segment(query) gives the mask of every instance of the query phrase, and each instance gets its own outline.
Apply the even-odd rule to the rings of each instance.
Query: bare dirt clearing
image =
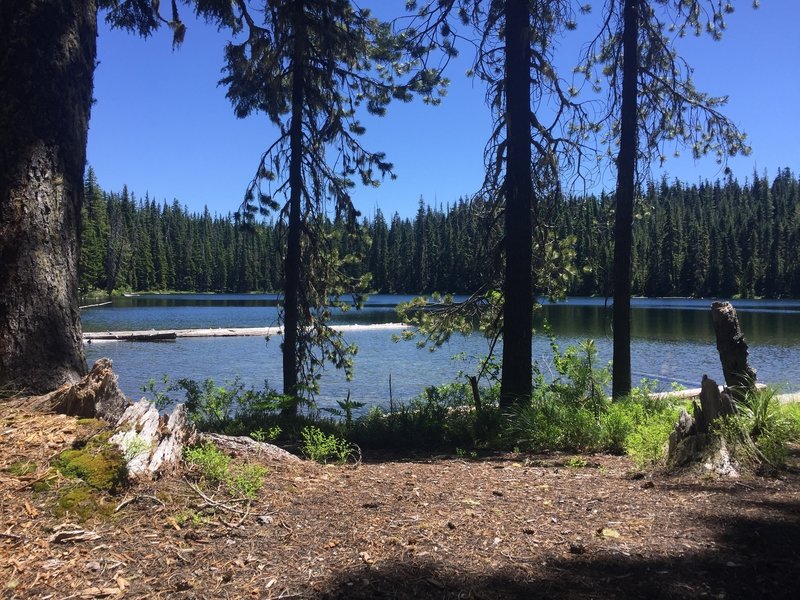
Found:
[[[107,497],[95,514],[82,522],[73,514],[57,510],[57,499],[72,483],[48,468],[53,458],[96,425],[68,417],[31,413],[0,406],[0,596],[11,598],[526,598],[796,598],[800,560],[800,478],[793,472],[780,479],[754,478],[735,481],[683,476],[633,478],[628,458],[502,455],[469,460],[452,457],[377,460],[354,467],[324,466],[309,462],[264,461],[270,469],[263,492],[255,503],[236,502],[206,490],[204,499],[180,474]]]

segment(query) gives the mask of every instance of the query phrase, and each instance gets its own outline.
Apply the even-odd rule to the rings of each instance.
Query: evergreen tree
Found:
[[[403,60],[405,38],[393,35],[389,24],[380,22],[347,0],[280,0],[263,3],[263,9],[255,13],[245,3],[207,2],[196,4],[198,13],[237,34],[246,29],[242,41],[230,42],[226,48],[226,75],[223,80],[238,117],[262,111],[282,132],[262,157],[257,172],[248,189],[244,209],[245,218],[252,218],[257,210],[277,213],[285,232],[283,327],[283,392],[297,397],[304,387],[313,390],[318,370],[326,358],[349,372],[351,348],[345,345],[342,337],[327,326],[329,297],[338,295],[345,286],[358,286],[358,282],[345,282],[341,266],[332,263],[338,254],[324,228],[326,215],[323,200],[328,199],[336,220],[346,223],[350,232],[355,232],[358,218],[350,194],[356,176],[366,185],[378,185],[378,177],[392,173],[384,154],[365,150],[358,137],[365,131],[357,115],[362,110],[381,116],[392,98],[408,101],[415,90],[430,95],[438,81],[433,73],[423,69],[402,86],[395,81],[413,66]],[[327,160],[326,150],[337,151],[337,167]]]
[[[713,0],[609,0],[602,32],[588,50],[586,62],[580,68],[589,78],[595,64],[602,64],[609,81],[610,115],[620,114],[620,118],[611,123],[612,138],[619,140],[617,200],[615,230],[614,287],[614,350],[612,395],[616,398],[629,395],[631,387],[630,356],[630,319],[632,223],[637,161],[658,156],[663,162],[665,142],[679,141],[690,146],[695,158],[714,151],[721,162],[724,156],[750,152],[744,144],[744,135],[717,110],[726,99],[710,97],[695,90],[690,75],[692,70],[678,59],[666,32],[677,30],[680,36],[689,30],[699,35],[705,29],[715,39],[719,39],[725,27],[724,14],[733,10],[732,3],[718,3]],[[655,4],[662,6],[666,22],[656,14]],[[701,21],[708,16],[708,23]]]

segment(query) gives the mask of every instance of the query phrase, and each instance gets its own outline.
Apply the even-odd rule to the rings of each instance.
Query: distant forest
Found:
[[[800,297],[800,181],[786,168],[772,180],[756,175],[742,185],[734,179],[694,185],[665,181],[648,185],[637,207],[633,236],[633,294],[647,296]],[[120,192],[102,191],[91,168],[85,180],[80,277],[82,293],[94,290],[140,291],[235,292],[271,291],[282,288],[281,235],[273,222],[264,221],[249,228],[239,226],[233,214],[191,213],[175,199],[171,204],[148,197],[136,198],[126,187]],[[383,293],[471,292],[483,282],[488,268],[485,249],[498,241],[486,233],[486,209],[479,201],[460,199],[451,205],[431,206],[420,200],[415,218],[386,217],[379,211],[363,221],[363,238],[340,237],[340,253],[360,257],[350,267],[355,275],[371,271],[373,291]],[[564,198],[540,211],[540,216],[561,238],[574,240],[574,271],[567,286],[569,295],[610,295],[613,249],[613,195]]]

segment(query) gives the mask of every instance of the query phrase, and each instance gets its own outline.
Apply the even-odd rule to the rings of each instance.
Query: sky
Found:
[[[238,120],[219,82],[223,65],[223,49],[228,37],[211,26],[182,15],[188,26],[185,43],[173,52],[170,32],[164,28],[145,40],[125,32],[109,29],[100,14],[98,56],[87,156],[104,191],[119,191],[125,185],[140,198],[146,193],[160,202],[177,200],[195,213],[207,206],[212,213],[226,214],[237,210],[263,152],[276,136],[276,131],[264,114]],[[800,117],[795,108],[800,97],[800,39],[795,28],[800,21],[800,0],[763,0],[758,10],[751,9],[749,0],[735,0],[736,11],[727,18],[728,28],[721,42],[706,37],[680,39],[679,51],[694,69],[696,88],[715,96],[730,96],[723,112],[747,133],[753,154],[728,160],[734,177],[742,181],[756,173],[773,176],[780,167],[800,173]],[[377,207],[386,215],[413,216],[421,197],[429,204],[442,207],[479,190],[484,174],[483,150],[492,124],[482,82],[465,77],[473,55],[467,47],[449,66],[450,87],[440,106],[426,106],[418,99],[408,104],[391,104],[386,118],[363,118],[368,131],[363,140],[367,149],[384,152],[395,167],[397,180],[386,179],[379,188],[357,188],[352,195],[357,206],[365,216],[373,216]],[[663,176],[691,183],[722,178],[722,169],[711,155],[694,162],[686,151],[680,159],[670,158],[662,168],[653,167],[645,174],[657,180]],[[559,64],[572,65],[584,41],[593,35],[590,21],[559,40]],[[579,193],[613,189],[614,169],[608,164],[588,188],[573,190]],[[388,15],[393,4],[401,12],[405,0],[370,0],[381,16]],[[567,68],[561,75],[570,78]]]

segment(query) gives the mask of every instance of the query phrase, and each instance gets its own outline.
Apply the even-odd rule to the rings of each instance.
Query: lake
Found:
[[[330,368],[323,375],[318,403],[320,407],[332,406],[351,392],[351,399],[387,407],[391,396],[394,402],[408,401],[427,387],[453,381],[461,372],[474,373],[478,359],[488,351],[487,341],[479,334],[454,336],[450,342],[435,352],[417,348],[414,342],[392,342],[392,331],[384,326],[399,321],[393,307],[411,296],[372,295],[363,309],[334,314],[332,323],[364,326],[345,333],[346,339],[359,345],[354,380],[347,383],[342,373]],[[280,336],[267,340],[257,337],[210,338],[180,338],[175,341],[158,343],[95,341],[85,347],[88,364],[101,357],[111,358],[124,393],[139,398],[142,385],[165,374],[173,381],[184,377],[200,380],[211,378],[220,384],[239,376],[247,385],[281,387]],[[668,389],[673,381],[687,387],[698,387],[704,373],[722,383],[723,377],[716,349],[709,300],[679,299],[633,299],[632,304],[632,367],[635,383],[644,377],[658,381],[660,389]],[[113,304],[81,310],[84,331],[254,327],[277,325],[277,295],[182,295],[145,295],[114,299]],[[757,369],[759,381],[778,385],[786,392],[800,391],[800,301],[743,300],[734,302],[750,351],[750,364]],[[540,333],[542,318],[547,320],[562,349],[588,338],[595,339],[601,365],[612,358],[611,307],[599,298],[571,298],[563,303],[545,304],[536,316],[537,327],[533,347],[535,360],[546,374],[553,369],[549,341]]]

